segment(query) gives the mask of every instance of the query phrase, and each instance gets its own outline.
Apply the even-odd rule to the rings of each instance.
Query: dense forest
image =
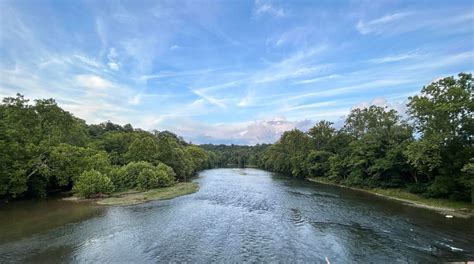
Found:
[[[144,190],[172,185],[193,175],[199,170],[216,167],[256,167],[301,178],[324,177],[331,181],[348,186],[367,187],[400,188],[429,197],[444,198],[463,201],[474,201],[474,108],[472,75],[460,73],[457,78],[449,77],[434,82],[422,88],[421,93],[408,99],[407,114],[404,118],[394,110],[375,106],[353,109],[347,117],[342,128],[336,130],[331,122],[322,120],[306,132],[295,130],[285,132],[276,143],[252,146],[222,145],[192,145],[169,131],[146,131],[134,128],[129,124],[123,126],[109,122],[96,125],[91,125],[60,108],[53,99],[37,100],[32,104],[21,95],[4,98],[0,108],[0,199],[5,200],[29,197],[43,197],[55,192],[72,191],[84,197],[94,196],[131,189]]]
[[[61,109],[53,99],[37,100],[32,105],[22,94],[17,96],[4,98],[0,108],[0,200],[6,200],[31,197],[44,197],[55,192],[73,191],[84,197],[88,197],[131,189],[139,189],[144,190],[172,185],[179,180],[185,180],[200,170],[211,167],[210,158],[213,154],[208,152],[197,146],[187,143],[183,139],[168,131],[157,131],[149,132],[134,128],[129,124],[122,126],[109,122],[96,125],[87,125],[84,121]]]
[[[259,167],[259,158],[264,150],[271,145],[267,144],[258,144],[254,146],[236,145],[226,145],[222,144],[218,145],[208,144],[204,144],[199,146],[210,152],[212,156],[211,158],[213,166],[218,167],[237,167],[241,168],[248,167]]]
[[[404,119],[396,110],[373,106],[362,109],[353,109],[340,129],[334,129],[332,122],[320,121],[307,132],[295,130],[285,132],[277,142],[271,145],[243,146],[202,146],[217,154],[219,166],[254,166],[268,170],[302,178],[323,177],[333,182],[349,186],[362,187],[403,188],[410,192],[429,197],[443,198],[462,201],[474,201],[474,99],[472,80],[472,75],[460,73],[457,78],[449,77],[434,82],[422,88],[420,95],[408,98],[407,115]]]

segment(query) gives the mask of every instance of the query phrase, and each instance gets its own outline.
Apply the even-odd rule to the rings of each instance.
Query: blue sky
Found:
[[[222,143],[253,144],[275,141],[283,131],[295,128],[306,129],[319,120],[326,119],[339,125],[352,108],[373,104],[387,106],[403,112],[407,97],[417,93],[422,86],[440,77],[474,71],[474,1],[199,1],[12,1],[0,0],[0,96],[11,96],[19,92],[32,99],[53,97],[64,108],[90,123],[109,121],[122,124],[128,123],[146,129],[170,130],[195,143]]]

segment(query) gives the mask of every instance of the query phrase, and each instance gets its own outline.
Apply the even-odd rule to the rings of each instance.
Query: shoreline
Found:
[[[113,194],[108,197],[88,199],[84,198],[76,197],[74,196],[61,199],[65,201],[82,202],[92,202],[98,205],[107,206],[120,206],[135,205],[157,200],[167,200],[197,192],[199,188],[198,184],[190,182],[181,182],[169,187],[157,188],[146,191],[140,192],[142,191],[131,190],[123,192]]]
[[[417,195],[406,192],[399,189],[366,189],[347,186],[329,181],[325,179],[315,178],[306,178],[306,180],[313,182],[321,184],[330,185],[353,190],[360,191],[381,197],[392,200],[398,201],[404,203],[405,205],[432,210],[437,212],[443,215],[451,215],[457,217],[467,218],[474,217],[474,209],[472,205],[465,203],[466,207],[452,207],[444,205],[442,206],[431,204],[434,202],[450,202],[446,200],[424,198]],[[403,198],[395,196],[394,193],[398,193],[404,195],[409,195],[426,201],[412,200],[408,198]],[[461,202],[456,204],[462,204]]]

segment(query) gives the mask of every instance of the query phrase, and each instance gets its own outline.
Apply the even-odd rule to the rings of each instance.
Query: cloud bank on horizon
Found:
[[[219,143],[250,144],[274,142],[282,132],[295,128],[308,129],[316,121],[325,119],[339,124],[352,108],[373,104],[388,106],[403,112],[407,97],[416,93],[425,85],[437,78],[464,72],[474,72],[474,3],[470,1],[418,1],[339,1],[297,2],[260,0],[252,1],[62,1],[0,0],[0,97],[12,96],[18,92],[29,98],[55,98],[62,107],[90,123],[99,123],[107,120],[122,124],[128,123],[144,129],[170,130],[195,143]]]

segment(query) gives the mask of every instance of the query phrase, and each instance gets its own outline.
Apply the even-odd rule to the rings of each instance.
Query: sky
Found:
[[[460,72],[474,72],[474,1],[266,1],[223,0],[217,1],[90,1],[0,0],[0,98],[21,93],[30,99],[55,98],[60,106],[89,123],[100,123],[108,120],[148,130],[169,130],[194,143],[254,144],[275,142],[284,131],[295,128],[306,130],[320,120],[329,120],[339,127],[351,109],[371,105],[386,106],[404,113],[407,97],[417,94],[423,86],[441,77],[456,75]]]

